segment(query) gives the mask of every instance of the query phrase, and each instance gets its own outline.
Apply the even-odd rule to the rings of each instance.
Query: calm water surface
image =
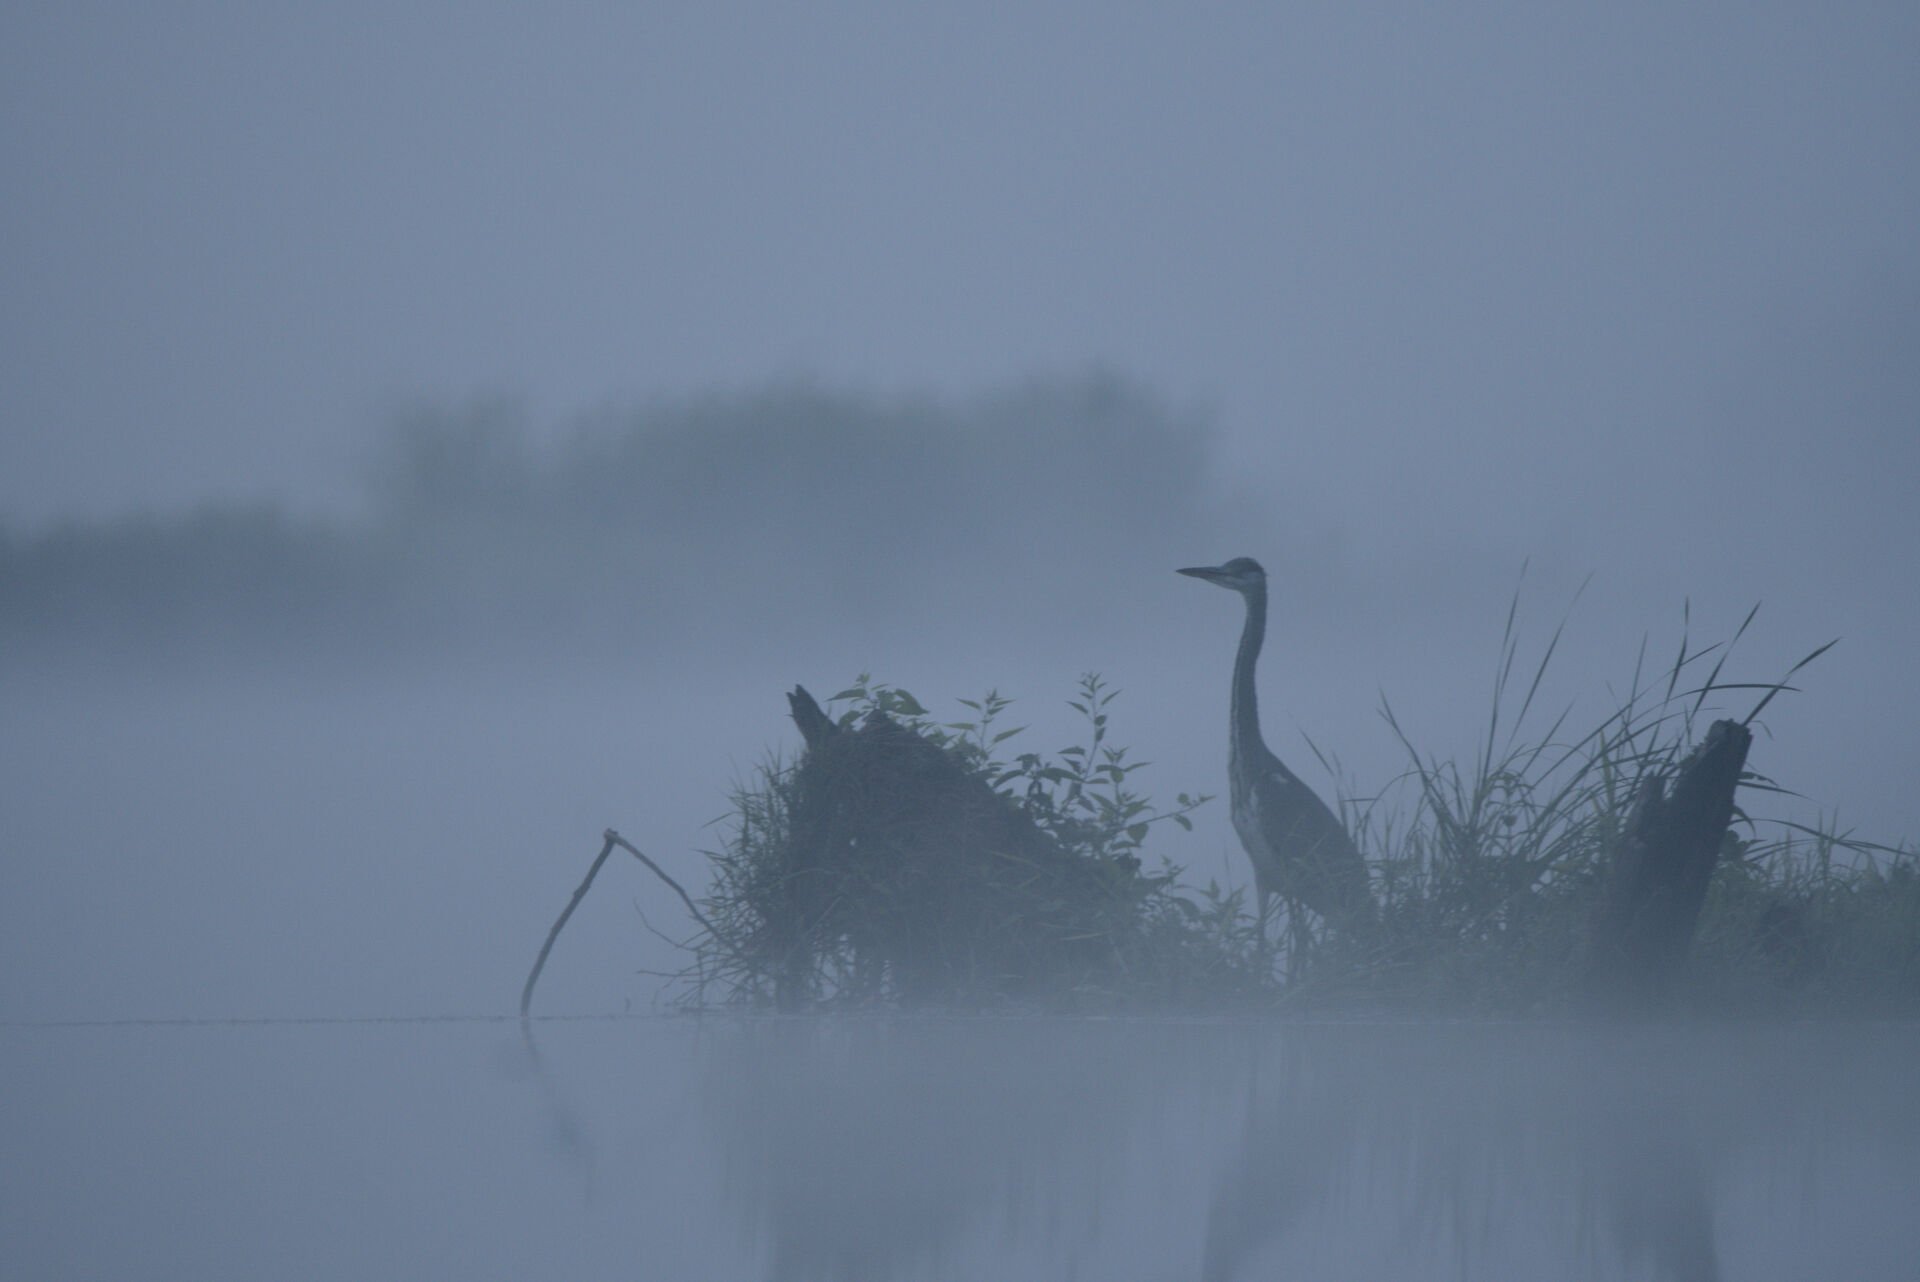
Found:
[[[1904,1279],[1920,1276],[1920,1028],[1893,1026],[1602,1029],[1544,1025],[1272,1024],[1154,1021],[640,1019],[540,1023],[532,1056],[512,1023],[1,1028],[0,1274],[20,1278],[1325,1279],[1503,1278]]]

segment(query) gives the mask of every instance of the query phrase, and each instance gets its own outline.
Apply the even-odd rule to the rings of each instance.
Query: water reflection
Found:
[[[1158,1074],[1143,1067],[1116,1026],[906,1021],[830,1023],[796,1020],[751,1026],[717,1050],[707,1109],[725,1156],[729,1197],[750,1229],[766,1237],[768,1278],[842,1280],[896,1278],[974,1253],[981,1241],[1015,1244],[1050,1258],[1051,1249],[1101,1232],[1103,1173],[1124,1160],[1153,1107]]]
[[[1919,1027],[1589,1029],[1545,1026],[1224,1024],[1200,1021],[824,1020],[561,1021],[538,1026],[535,1061],[509,1026],[483,1023],[0,1030],[0,1273],[10,1277],[145,1277],[244,1278],[300,1276],[488,1279],[633,1277],[751,1282],[1354,1279],[1911,1279],[1920,1251]]]
[[[1769,1247],[1787,1210],[1830,1259],[1858,1255],[1858,1241],[1817,1239],[1835,1175],[1888,1212],[1887,1227],[1900,1238],[1889,1187],[1847,1167],[1888,1126],[1920,1140],[1912,1094],[1897,1087],[1888,1067],[1916,1047],[1912,1031],[1858,1031],[1875,1052],[1839,1054],[1806,1031],[1546,1028],[1540,1027],[901,1021],[750,1024],[709,1043],[704,1115],[723,1153],[728,1205],[764,1246],[765,1277],[800,1281],[921,1277],[1384,1278],[1555,1276],[1713,1282],[1731,1248],[1745,1276],[1795,1276]],[[1909,1146],[1899,1168],[1910,1182],[1917,1164]]]
[[[1363,1275],[1370,1260],[1388,1277],[1394,1265],[1468,1277],[1495,1275],[1530,1262],[1562,1271],[1706,1282],[1719,1277],[1706,1161],[1697,1134],[1698,1110],[1686,1107],[1659,1069],[1602,1032],[1568,1041],[1550,1031],[1428,1029],[1421,1037],[1379,1028],[1300,1032],[1255,1054],[1242,1137],[1220,1169],[1209,1208],[1201,1276],[1211,1282],[1268,1275],[1261,1266],[1284,1260],[1326,1275]]]
[[[1643,1267],[1648,1276],[1670,1282],[1715,1282],[1720,1276],[1714,1234],[1709,1175],[1699,1146],[1690,1135],[1690,1119],[1678,1102],[1658,1099],[1635,1102],[1617,1120],[1617,1125],[1593,1129],[1593,1156],[1597,1174],[1596,1201],[1624,1264]]]

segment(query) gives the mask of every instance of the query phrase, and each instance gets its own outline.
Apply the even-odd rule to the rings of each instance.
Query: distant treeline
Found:
[[[370,469],[365,517],[349,522],[298,518],[270,505],[218,505],[182,514],[71,524],[29,535],[0,531],[0,639],[12,649],[170,659],[239,651],[351,654],[570,642],[587,650],[622,651],[722,647],[741,630],[938,626],[990,616],[1082,628],[1125,625],[1130,583],[1143,566],[1160,566],[1216,524],[1209,510],[1205,432],[1135,385],[1098,376],[1029,384],[967,402],[890,399],[795,385],[678,401],[595,418],[538,438],[515,413],[491,408],[415,416],[390,428]]]

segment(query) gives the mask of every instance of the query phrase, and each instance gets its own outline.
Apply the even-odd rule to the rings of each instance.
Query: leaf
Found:
[[[830,696],[828,702],[836,702],[854,699],[860,699],[867,696],[867,690],[863,687],[853,687]]]
[[[1148,823],[1136,823],[1126,829],[1126,834],[1130,841],[1137,845],[1144,840],[1148,830]]]
[[[1019,733],[1027,727],[1016,727],[998,733],[990,740],[990,744],[997,744]]]
[[[908,692],[904,690],[897,690],[893,692],[896,706],[899,710],[910,716],[928,716],[927,710]]]
[[[1753,721],[1781,689],[1786,688],[1786,682],[1797,672],[1838,644],[1840,638],[1836,638],[1817,648],[1799,661],[1781,678],[1777,688],[1763,698],[1741,723],[1743,727],[1750,725]]]
[[[1184,814],[1175,814],[1171,816],[1174,822],[1180,826],[1184,831],[1192,832],[1192,821]]]

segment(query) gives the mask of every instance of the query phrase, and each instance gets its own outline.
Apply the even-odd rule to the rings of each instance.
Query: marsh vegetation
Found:
[[[1677,775],[1701,745],[1706,717],[1732,699],[1747,703],[1742,733],[1822,646],[1776,682],[1733,681],[1725,672],[1734,638],[1695,649],[1686,638],[1665,668],[1650,668],[1644,648],[1613,711],[1583,729],[1536,706],[1559,634],[1527,665],[1510,608],[1484,734],[1471,758],[1442,760],[1421,751],[1385,704],[1381,716],[1405,752],[1405,771],[1370,792],[1343,783],[1337,805],[1367,859],[1380,915],[1367,933],[1340,934],[1296,905],[1276,940],[1263,938],[1244,889],[1191,880],[1160,840],[1215,798],[1195,790],[1158,803],[1143,777],[1148,764],[1115,735],[1116,690],[1089,673],[1069,701],[1085,733],[1057,752],[1023,751],[1012,701],[991,691],[943,721],[910,692],[863,676],[819,709],[799,690],[794,711],[810,743],[796,760],[773,755],[735,792],[722,846],[708,853],[713,878],[677,997],[685,1004],[783,1008],[921,1004],[1048,1010],[1342,1008],[1488,1014],[1559,1013],[1590,1007],[1606,990],[1608,888],[1648,790]],[[1673,981],[1657,997],[1700,1012],[1880,1012],[1920,1007],[1920,851],[1766,816],[1766,802],[1786,785],[1748,767]]]

